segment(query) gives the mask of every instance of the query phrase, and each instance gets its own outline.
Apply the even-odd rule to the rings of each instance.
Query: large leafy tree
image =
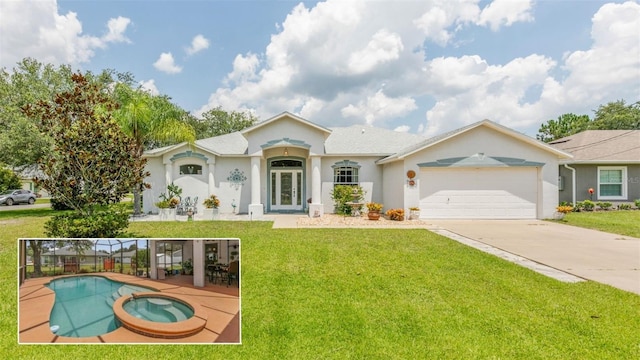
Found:
[[[170,102],[169,98],[165,96],[154,96],[141,89],[135,89],[126,83],[117,83],[114,89],[113,95],[119,106],[114,113],[114,117],[124,132],[132,138],[134,145],[132,153],[137,159],[141,159],[145,149],[161,143],[172,143],[184,141],[191,142],[195,141],[195,134],[193,128],[183,120],[188,114],[176,105]],[[142,188],[142,180],[134,188],[134,213],[140,214],[140,192]]]
[[[199,139],[207,138],[239,131],[256,124],[258,120],[251,112],[226,111],[219,107],[218,107],[203,113],[201,120],[191,116],[187,121],[196,131],[196,137]]]
[[[640,101],[634,103],[629,105],[626,105],[623,99],[600,106],[597,111],[596,109],[592,129],[611,130],[640,130]]]
[[[13,168],[19,168],[37,163],[40,158],[50,150],[51,140],[49,136],[39,134],[36,120],[29,117],[21,110],[24,106],[38,102],[52,102],[56,93],[71,88],[71,76],[72,72],[69,66],[63,65],[58,67],[48,64],[43,64],[33,59],[27,58],[17,64],[10,74],[6,69],[0,69],[0,119],[0,161]]]
[[[588,115],[577,115],[570,113],[559,116],[557,120],[550,119],[547,123],[541,125],[536,138],[544,142],[550,142],[554,140],[575,134],[588,129],[592,121],[591,120]]]
[[[34,118],[40,119],[39,126],[40,132],[49,134],[53,143],[52,151],[44,158],[41,166],[46,177],[37,180],[52,196],[75,211],[71,214],[56,215],[46,224],[49,235],[67,237],[113,237],[121,234],[120,230],[128,225],[128,215],[121,210],[113,210],[109,205],[119,203],[134,185],[142,183],[144,176],[144,161],[135,156],[135,142],[125,134],[111,115],[116,105],[108,95],[96,84],[91,84],[82,74],[75,74],[71,76],[74,83],[73,89],[57,94],[52,103],[42,101],[25,107],[25,113]]]

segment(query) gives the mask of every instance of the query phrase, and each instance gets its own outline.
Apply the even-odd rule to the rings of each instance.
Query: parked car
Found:
[[[0,204],[5,204],[9,206],[19,203],[23,203],[34,204],[36,200],[36,194],[35,194],[28,190],[20,189],[14,189],[6,191],[0,195]]]

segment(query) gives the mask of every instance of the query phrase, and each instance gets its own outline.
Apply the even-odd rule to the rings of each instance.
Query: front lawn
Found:
[[[86,357],[99,358],[158,358],[297,359],[403,359],[411,358],[460,359],[502,358],[507,359],[638,359],[640,331],[640,296],[592,282],[569,284],[559,282],[424,230],[368,229],[271,229],[271,222],[138,222],[131,225],[130,230],[142,237],[241,237],[241,264],[242,346],[17,346],[16,327],[16,237],[42,236],[43,217],[0,219],[0,292],[3,298],[0,326],[3,335],[0,345],[4,353],[20,358],[39,359]]]
[[[589,212],[585,211],[580,212],[568,213],[562,221],[567,224],[586,228],[594,229],[617,234],[640,238],[640,210],[612,210],[610,211],[593,211]]]

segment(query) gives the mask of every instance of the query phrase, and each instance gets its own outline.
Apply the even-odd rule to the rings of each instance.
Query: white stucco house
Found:
[[[489,120],[484,120],[432,138],[360,125],[338,128],[327,128],[290,113],[285,112],[241,131],[197,141],[193,144],[183,143],[146,152],[149,189],[143,193],[144,211],[154,213],[158,211],[154,204],[172,181],[183,189],[182,196],[198,197],[201,210],[203,199],[214,193],[221,199],[220,213],[245,213],[258,220],[266,213],[289,212],[308,212],[310,217],[335,212],[330,192],[336,184],[357,184],[365,190],[365,200],[383,203],[385,209],[420,207],[420,217],[425,219],[446,218],[524,219],[551,218],[558,203],[558,164],[560,160],[572,158],[570,154]]]

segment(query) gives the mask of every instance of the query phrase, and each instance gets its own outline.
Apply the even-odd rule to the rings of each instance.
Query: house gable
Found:
[[[316,125],[310,122],[288,113],[284,113],[276,117],[272,118],[250,128],[244,130],[240,133],[246,138],[248,145],[247,151],[248,155],[260,153],[264,150],[275,148],[297,148],[307,150],[311,154],[324,154],[324,143],[326,139],[330,134],[330,130]]]

